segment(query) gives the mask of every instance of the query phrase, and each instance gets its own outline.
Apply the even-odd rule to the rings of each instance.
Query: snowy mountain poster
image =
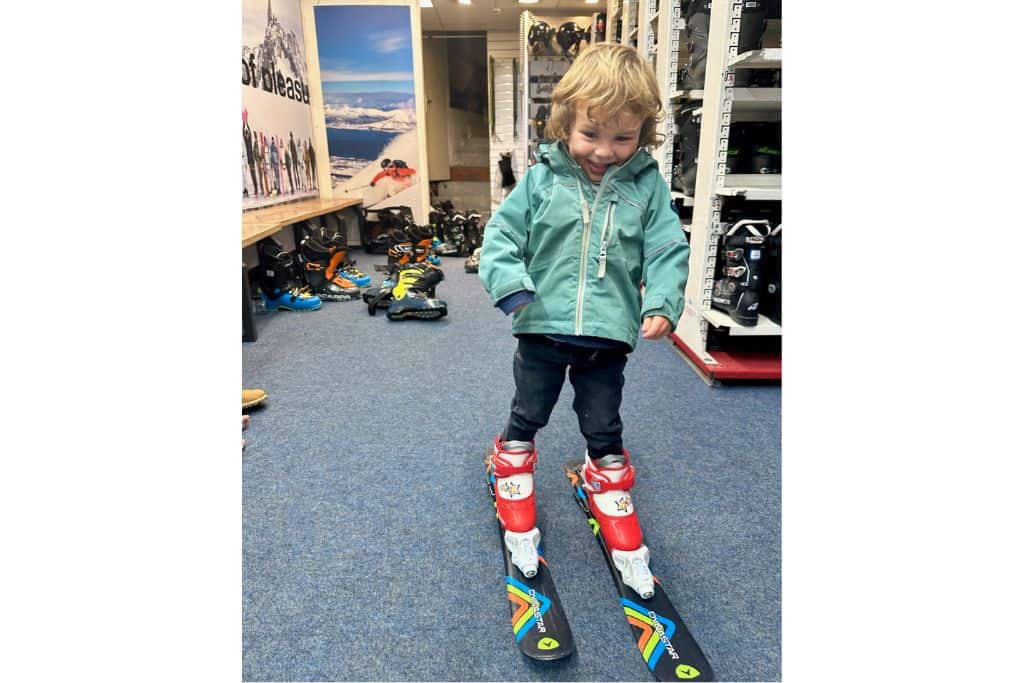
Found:
[[[360,197],[365,208],[401,205],[409,206],[419,216],[424,168],[420,166],[410,5],[344,5],[315,5],[314,14],[332,187],[335,196],[352,195]]]
[[[317,159],[312,144],[313,135],[306,60],[300,14],[300,0],[243,0],[242,53],[241,169],[243,210],[306,197],[318,197],[316,170]]]

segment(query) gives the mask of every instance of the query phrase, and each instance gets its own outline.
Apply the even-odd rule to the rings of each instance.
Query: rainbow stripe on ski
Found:
[[[670,641],[676,630],[676,626],[674,622],[626,598],[620,598],[627,620],[630,624],[639,628],[642,632],[637,640],[637,645],[648,668],[653,671],[658,661],[665,650],[665,642]]]
[[[548,611],[552,604],[550,598],[532,589],[510,576],[506,576],[506,581],[508,600],[516,606],[516,610],[512,616],[513,629],[517,643],[536,623],[538,615],[542,616]]]

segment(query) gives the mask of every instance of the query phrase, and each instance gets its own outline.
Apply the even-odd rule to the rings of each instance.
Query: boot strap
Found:
[[[626,464],[627,472],[619,481],[613,482],[603,473],[600,468],[592,467],[586,467],[584,472],[583,483],[584,487],[590,491],[596,493],[600,493],[615,490],[629,491],[633,487],[635,480],[635,471],[631,464]]]
[[[536,449],[532,449],[530,453],[522,464],[518,466],[514,465],[505,458],[506,453],[501,450],[499,441],[496,439],[491,460],[493,471],[496,477],[506,477],[518,474],[532,474],[537,460],[537,454]]]

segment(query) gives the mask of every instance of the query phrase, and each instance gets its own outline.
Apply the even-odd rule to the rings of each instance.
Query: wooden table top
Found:
[[[242,248],[254,244],[264,237],[275,233],[285,226],[311,218],[335,212],[348,207],[360,205],[361,199],[348,197],[349,198],[328,199],[316,198],[278,204],[260,209],[253,209],[242,212]]]

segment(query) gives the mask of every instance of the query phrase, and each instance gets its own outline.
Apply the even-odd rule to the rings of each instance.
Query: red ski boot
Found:
[[[533,485],[533,471],[538,457],[531,441],[501,441],[499,435],[495,441],[488,468],[493,479],[498,518],[504,530],[505,544],[511,555],[512,561],[528,579],[536,574],[539,560],[537,550],[541,534],[536,527],[536,512]]]
[[[653,577],[648,567],[650,555],[647,546],[643,544],[643,536],[629,491],[634,486],[635,474],[628,453],[624,450],[622,455],[608,455],[593,461],[587,453],[582,473],[584,487],[588,493],[591,512],[598,522],[603,540],[612,553],[613,560],[622,577],[623,581],[646,600],[654,594]]]

